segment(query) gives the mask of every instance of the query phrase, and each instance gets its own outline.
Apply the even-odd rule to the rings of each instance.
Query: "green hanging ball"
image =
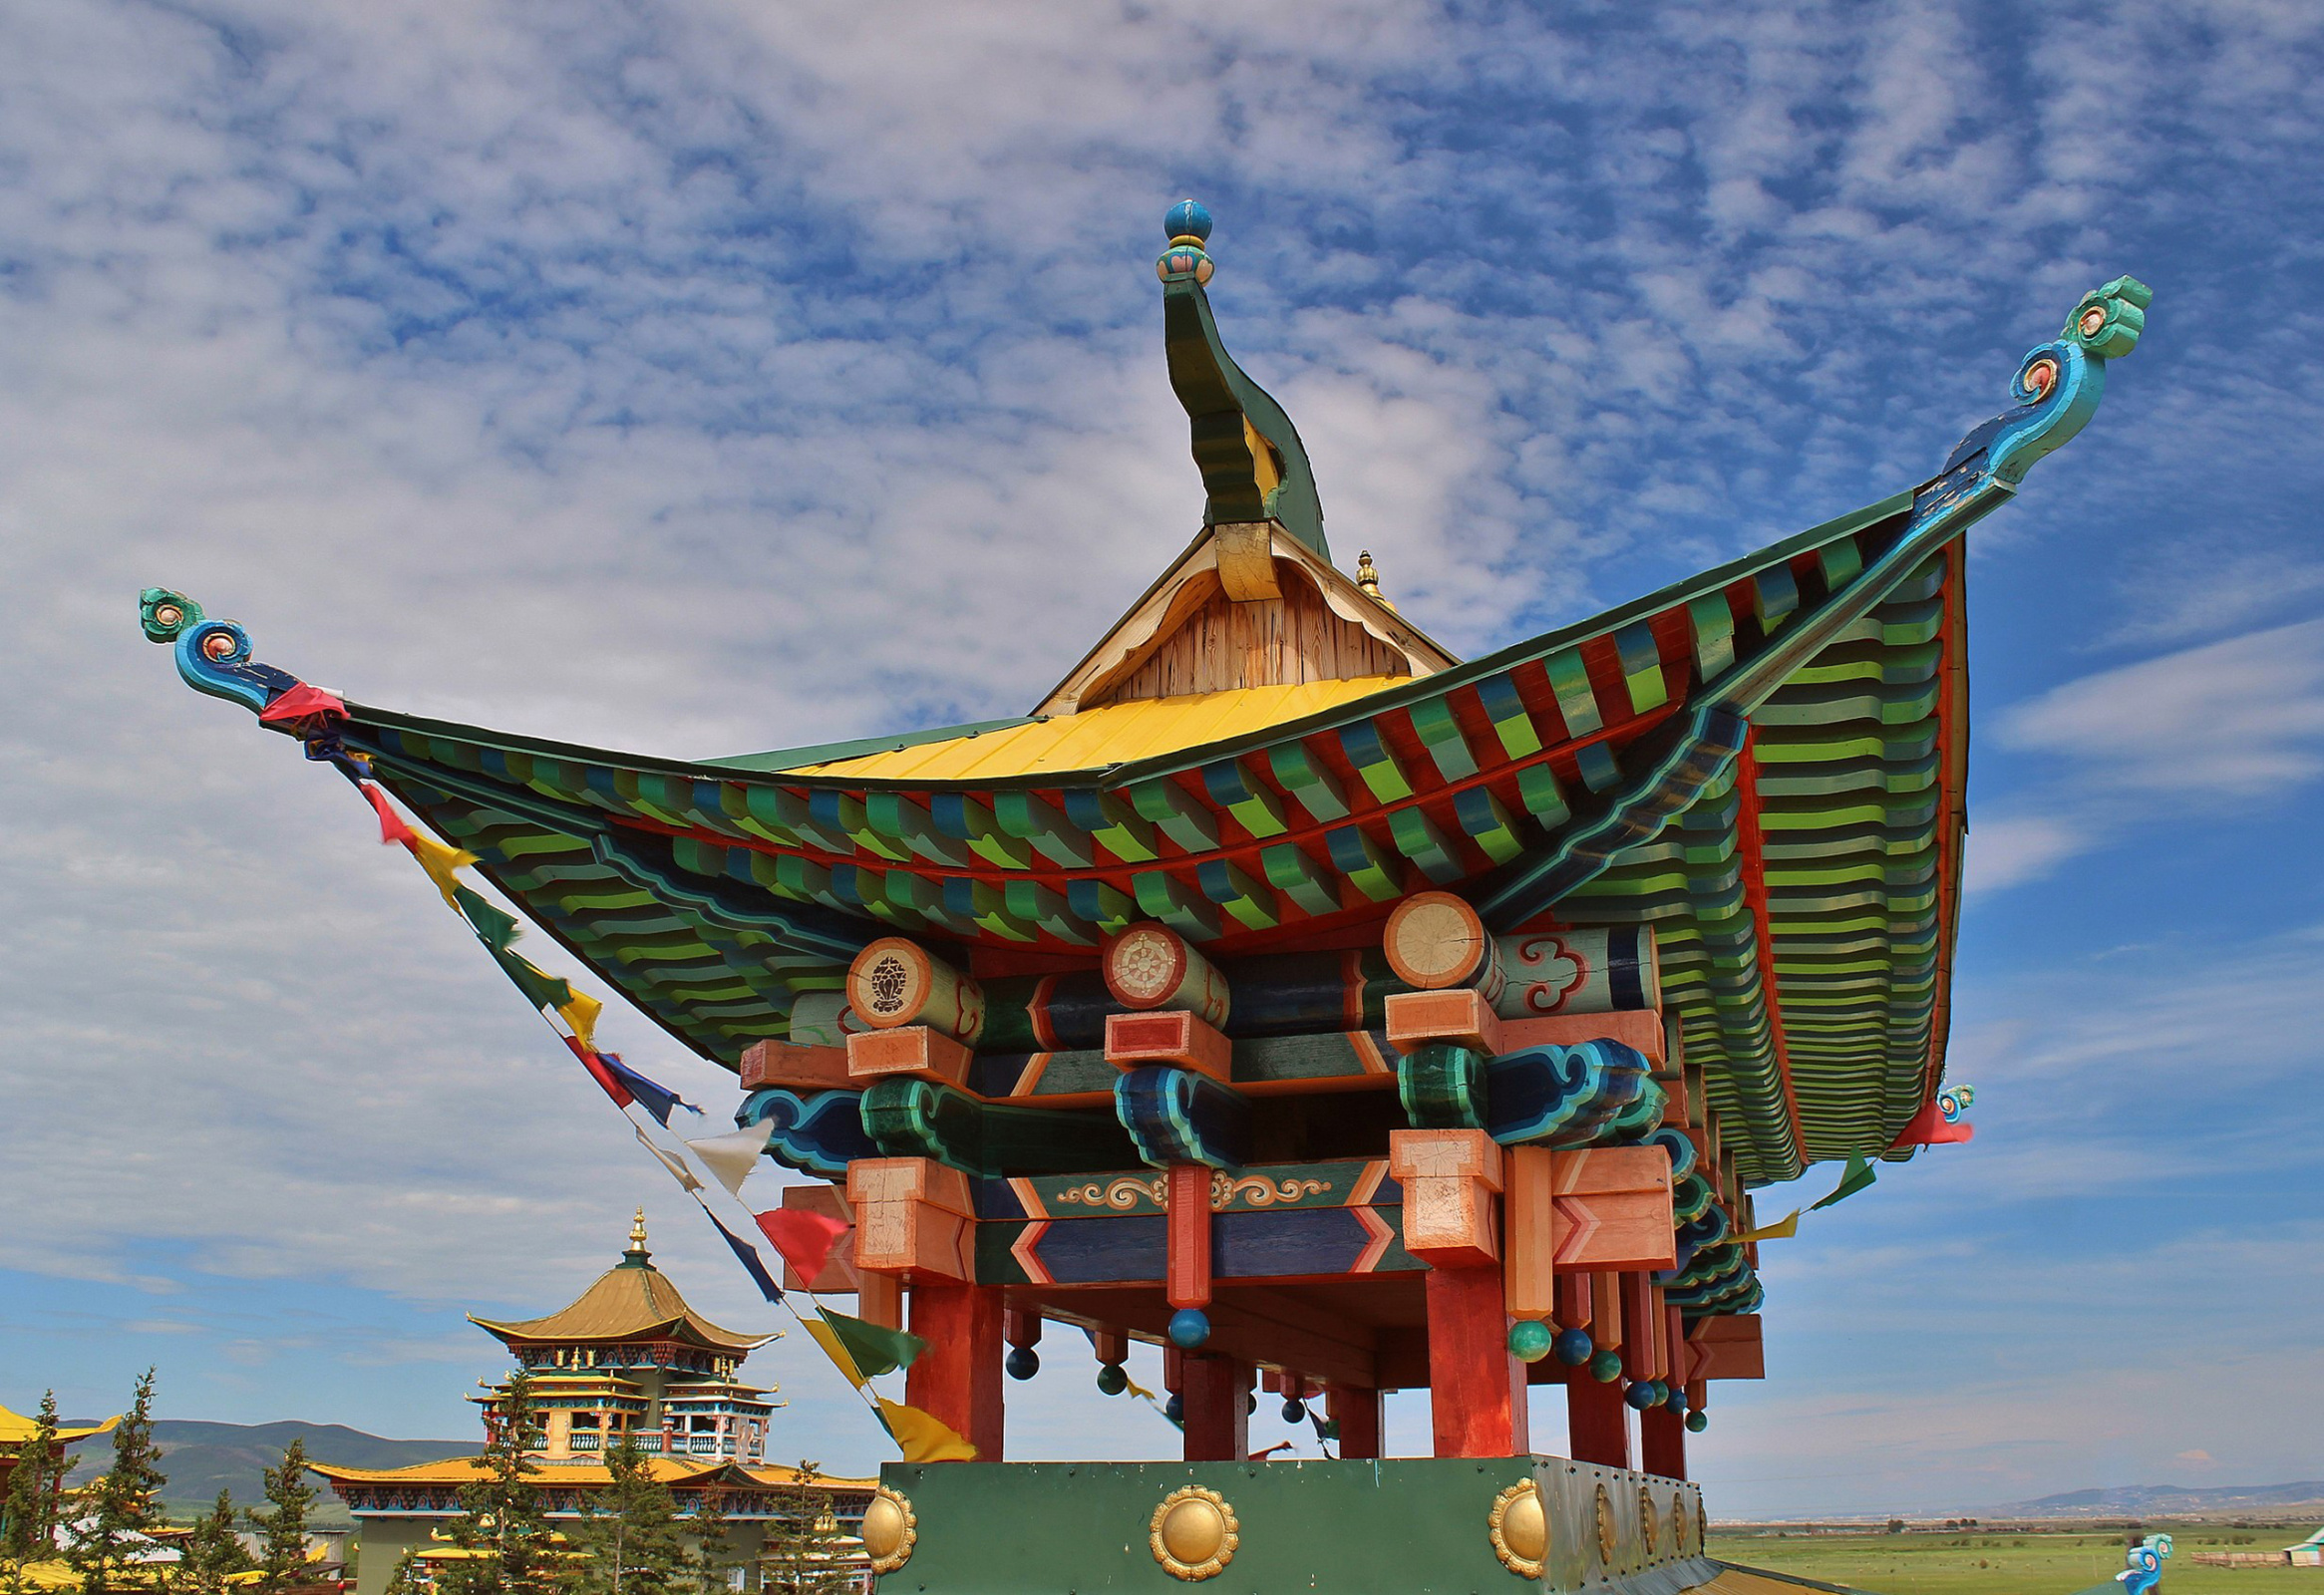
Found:
[[[1109,1364],[1102,1366],[1097,1376],[1097,1386],[1101,1393],[1108,1396],[1120,1395],[1128,1388],[1129,1380],[1125,1369],[1120,1364]]]
[[[1701,1433],[1708,1428],[1708,1417],[1706,1412],[1699,1410],[1688,1412],[1684,1421],[1686,1429],[1693,1433]]]
[[[1622,1371],[1620,1353],[1610,1350],[1603,1350],[1594,1354],[1587,1365],[1591,1379],[1602,1384],[1610,1384],[1620,1378]]]
[[[1549,1354],[1553,1343],[1553,1336],[1547,1325],[1534,1320],[1519,1320],[1508,1330],[1507,1343],[1509,1353],[1527,1365],[1538,1362]]]

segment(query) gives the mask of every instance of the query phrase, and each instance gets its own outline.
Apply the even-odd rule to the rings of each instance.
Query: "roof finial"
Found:
[[[1164,218],[1168,246],[1157,262],[1158,276],[1165,283],[1190,279],[1197,284],[1207,284],[1215,268],[1202,247],[1213,227],[1210,213],[1198,202],[1188,197],[1172,207]]]
[[[636,1209],[629,1237],[629,1245],[624,1254],[625,1261],[633,1261],[642,1266],[650,1256],[647,1247],[647,1233],[642,1205]]]
[[[1361,550],[1355,578],[1360,590],[1383,607],[1395,611],[1395,605],[1384,597],[1381,591],[1378,572],[1369,550]]]

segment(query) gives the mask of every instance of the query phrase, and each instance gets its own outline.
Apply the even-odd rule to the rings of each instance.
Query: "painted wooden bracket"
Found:
[[[1762,1379],[1766,1378],[1762,1321],[1758,1314],[1705,1317],[1693,1320],[1687,1330],[1688,1341],[1701,1355],[1697,1363],[1703,1379]]]
[[[1507,1313],[1516,1318],[1546,1319],[1557,1310],[1555,1257],[1556,1223],[1553,1176],[1554,1152],[1544,1147],[1520,1146],[1507,1149],[1504,1167],[1504,1289]]]
[[[1105,1057],[1117,1069],[1130,1070],[1158,1064],[1189,1070],[1222,1084],[1230,1080],[1232,1044],[1221,1032],[1189,1011],[1173,1010],[1109,1015],[1107,1019]]]
[[[1404,1240],[1408,1251],[1437,1267],[1475,1267],[1498,1262],[1501,1254],[1496,1219],[1498,1203],[1492,1199],[1503,1189],[1503,1152],[1491,1136],[1478,1129],[1395,1129],[1390,1134],[1390,1173],[1405,1189]]]
[[[1137,1145],[1107,1114],[990,1103],[950,1086],[909,1077],[894,1077],[873,1083],[863,1094],[860,1110],[862,1127],[888,1156],[926,1157],[977,1177],[1092,1173],[1126,1166],[1138,1159]]]
[[[1137,1147],[1140,1158],[1150,1166],[1164,1168],[1193,1162],[1211,1168],[1237,1168],[1247,1161],[1250,1116],[1247,1103],[1233,1091],[1206,1076],[1164,1064],[1133,1069],[1118,1078],[1115,1089],[1116,1117]]]
[[[878,1148],[864,1131],[860,1111],[862,1094],[854,1091],[798,1091],[777,1087],[763,1087],[747,1096],[737,1114],[737,1125],[773,1123],[765,1154],[782,1165],[807,1173],[832,1178],[843,1177],[847,1165],[858,1157],[878,1155]]]
[[[1486,1128],[1488,1123],[1487,1082],[1491,1057],[1482,1051],[1449,1043],[1423,1045],[1397,1060],[1397,1075],[1400,1104],[1414,1128]]]
[[[1414,991],[1390,994],[1385,1001],[1388,1041],[1398,1053],[1410,1053],[1432,1043],[1446,1043],[1474,1050],[1491,1057],[1507,1050],[1502,1024],[1484,995],[1472,989]]]
[[[847,1074],[854,1084],[899,1076],[963,1087],[967,1083],[974,1056],[963,1044],[928,1027],[916,1025],[849,1035],[845,1051]]]
[[[1212,1245],[1211,1168],[1203,1163],[1171,1163],[1166,1174],[1166,1246],[1165,1295],[1171,1308],[1202,1308],[1210,1303],[1212,1288]]]
[[[1623,1146],[1554,1151],[1551,1178],[1556,1211],[1555,1265],[1561,1269],[1665,1269],[1674,1266],[1676,1249],[1668,1155],[1660,1146]]]
[[[746,1049],[739,1064],[740,1086],[747,1091],[771,1087],[805,1090],[847,1089],[851,1084],[848,1055],[843,1047],[802,1046],[775,1040],[761,1040]]]
[[[846,1189],[856,1224],[855,1262],[859,1269],[901,1276],[910,1281],[974,1281],[973,1209],[967,1175],[926,1158],[862,1159],[849,1166]]]

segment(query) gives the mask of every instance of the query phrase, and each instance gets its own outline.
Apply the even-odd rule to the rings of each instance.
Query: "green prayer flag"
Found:
[[[1838,1184],[1830,1194],[1811,1205],[1809,1211],[1822,1210],[1876,1182],[1876,1175],[1870,1162],[1860,1150],[1851,1153],[1846,1167]]]
[[[925,1348],[925,1340],[900,1330],[891,1329],[818,1307],[819,1313],[845,1349],[857,1370],[868,1379],[900,1369],[908,1369]]]
[[[549,976],[518,955],[501,948],[494,948],[492,952],[503,971],[537,1009],[559,1009],[573,1001],[569,985],[563,979]]]
[[[499,910],[471,888],[459,885],[455,890],[455,903],[480,939],[497,952],[505,952],[517,935],[517,922],[514,917]]]

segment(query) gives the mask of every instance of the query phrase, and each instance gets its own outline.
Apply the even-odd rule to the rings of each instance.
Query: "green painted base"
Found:
[[[1193,1586],[1240,1595],[1493,1595],[1526,1588],[1667,1595],[1707,1582],[1717,1568],[1703,1559],[1701,1491],[1689,1483],[1552,1457],[1180,1463],[895,1463],[882,1468],[882,1485],[909,1505],[909,1557],[879,1579],[879,1595],[1175,1595]],[[1212,1492],[1225,1513],[1197,1502],[1172,1519],[1165,1503],[1188,1485]],[[1522,1498],[1529,1481],[1541,1509]]]

